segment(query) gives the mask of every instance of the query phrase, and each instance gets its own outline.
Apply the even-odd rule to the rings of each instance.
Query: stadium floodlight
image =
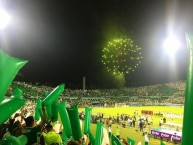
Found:
[[[169,53],[169,55],[173,55],[177,52],[180,47],[180,43],[176,36],[174,35],[169,35],[169,37],[165,39],[164,43],[164,47],[167,53]]]
[[[10,18],[10,16],[4,9],[0,7],[0,29],[3,29],[9,24],[11,16]]]

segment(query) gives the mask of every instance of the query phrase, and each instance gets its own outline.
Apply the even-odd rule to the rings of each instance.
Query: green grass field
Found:
[[[141,115],[141,110],[150,110],[154,112],[160,112],[165,114],[170,113],[183,114],[183,107],[175,107],[157,106],[143,106],[141,107],[136,107],[118,108],[93,108],[92,110],[92,114],[103,113],[105,118],[106,117],[111,116],[115,116],[119,113],[120,114],[127,114],[132,116],[136,110],[138,113],[138,115]],[[115,133],[115,129],[118,125],[121,131],[121,138],[125,138],[129,137],[134,139],[135,141],[136,139],[136,145],[140,140],[142,144],[143,145],[144,143],[144,135],[143,137],[142,132],[136,131],[139,128],[136,128],[128,127],[124,128],[117,124],[113,124],[112,126],[112,130],[114,134]],[[163,117],[156,116],[152,116],[153,122],[153,126],[146,128],[145,131],[149,132],[151,128],[155,128],[158,127],[159,121],[159,120],[163,118]],[[150,145],[160,145],[160,140],[158,139],[150,138]],[[178,118],[173,118],[174,123],[177,123],[182,124],[183,120]],[[96,129],[96,124],[92,124],[91,127],[91,128],[93,135],[95,135]],[[174,143],[165,141],[163,142],[167,145],[171,145]],[[167,120],[167,122],[172,121],[172,118],[165,116]],[[85,110],[81,108],[78,110],[83,111]],[[107,128],[106,124],[104,124],[104,127]]]

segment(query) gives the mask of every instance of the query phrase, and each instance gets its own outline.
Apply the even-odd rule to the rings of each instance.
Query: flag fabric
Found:
[[[95,141],[94,145],[101,145],[103,136],[103,124],[99,122],[97,122],[97,126],[96,131]]]
[[[127,136],[127,140],[130,145],[135,145],[135,143],[136,141],[128,137]]]
[[[93,144],[94,145],[95,141],[95,139],[92,133],[90,131],[89,134],[89,139],[92,145]]]
[[[193,84],[193,33],[189,33],[191,32],[187,33],[186,32],[186,36],[187,46],[189,50],[189,63],[187,71],[186,88],[185,92],[184,111],[183,124],[182,137],[183,135],[181,144],[183,145],[187,145],[191,143],[192,141],[192,134],[189,132],[192,132],[193,128],[193,125],[191,121],[189,120],[193,120],[192,112],[193,108],[192,102],[193,104],[193,98],[192,93],[193,95],[193,88],[192,90]]]
[[[161,145],[165,145],[161,139],[160,144]]]
[[[111,137],[111,144],[114,145],[122,145],[120,141],[116,136],[112,134]]]

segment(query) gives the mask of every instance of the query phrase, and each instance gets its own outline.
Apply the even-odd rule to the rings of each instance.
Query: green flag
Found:
[[[95,139],[92,133],[90,131],[89,133],[89,138],[90,142],[94,145],[95,141]]]
[[[21,68],[28,62],[27,60],[23,60],[16,58],[12,57],[1,50],[0,51],[0,101],[1,103],[4,99],[5,93],[6,95],[7,90],[12,82],[12,81],[15,77]],[[15,97],[17,97],[16,95]]]
[[[135,143],[136,141],[128,137],[127,136],[127,141],[128,141],[130,145],[135,145]]]
[[[20,98],[22,95],[22,89],[21,91],[18,87],[14,90],[13,95],[15,97],[16,97]]]
[[[72,133],[74,140],[79,141],[82,137],[82,135],[80,123],[78,113],[78,105],[76,105],[78,104],[74,105],[69,108],[67,108],[67,110],[70,121],[72,132]]]
[[[96,132],[95,141],[94,145],[101,145],[102,141],[103,133],[103,124],[98,122],[97,121],[97,125]]]
[[[165,145],[161,139],[160,144],[161,145]]]
[[[122,145],[120,141],[117,137],[112,134],[111,137],[111,141],[112,145]]]
[[[88,134],[90,131],[91,117],[92,113],[92,109],[88,107],[86,107],[85,110],[85,114],[84,127],[84,134]]]
[[[193,88],[192,90],[193,84],[193,33],[187,33],[186,36],[187,45],[189,50],[189,63],[187,71],[186,88],[185,93],[184,110],[183,124],[182,139],[182,145],[186,145],[190,144],[191,141],[192,143],[192,137],[191,133],[193,129],[193,122],[192,124],[193,116],[192,112],[193,108],[193,104],[192,106],[193,100]]]

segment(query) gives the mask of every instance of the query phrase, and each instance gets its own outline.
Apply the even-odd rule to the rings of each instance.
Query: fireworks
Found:
[[[131,39],[127,38],[120,38],[118,39],[113,39],[113,40],[108,42],[106,46],[102,51],[102,62],[105,66],[108,72],[112,72],[114,74],[128,74],[131,72],[135,71],[135,70],[139,65],[140,64],[142,59],[141,52],[141,48],[138,47]]]

